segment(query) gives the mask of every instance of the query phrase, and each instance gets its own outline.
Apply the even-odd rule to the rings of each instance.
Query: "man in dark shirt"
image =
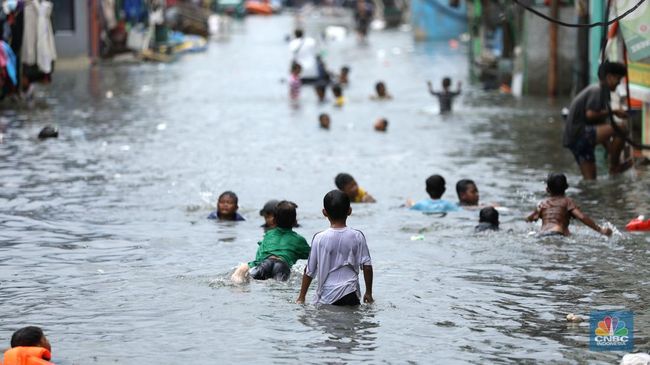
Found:
[[[624,145],[624,140],[619,136],[608,122],[609,115],[608,108],[610,100],[610,92],[614,91],[626,73],[626,66],[620,63],[606,62],[600,65],[599,72],[600,82],[587,87],[578,94],[572,102],[565,126],[563,137],[563,145],[571,150],[579,166],[584,179],[589,180],[596,179],[596,170],[594,149],[597,144],[603,144],[608,151],[610,160],[609,169],[610,174],[623,172],[626,166],[620,165],[620,155]],[[612,113],[621,118],[627,118],[624,110],[616,110]],[[621,130],[625,131],[624,123],[619,126]]]

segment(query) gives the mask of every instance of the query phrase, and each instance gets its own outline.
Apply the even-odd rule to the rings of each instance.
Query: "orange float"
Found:
[[[273,14],[273,10],[271,6],[268,2],[258,1],[252,1],[250,0],[245,2],[245,8],[248,14],[252,14],[265,15],[269,15]]]
[[[630,221],[626,226],[626,230],[631,231],[650,231],[650,219],[646,220],[643,215],[638,217]]]

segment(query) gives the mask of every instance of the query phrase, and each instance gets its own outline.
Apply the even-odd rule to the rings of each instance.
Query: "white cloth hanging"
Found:
[[[37,65],[41,72],[48,74],[52,72],[52,63],[57,57],[53,32],[50,18],[53,9],[53,5],[50,1],[44,0],[26,0],[24,11],[24,27],[23,40],[21,52],[21,62],[28,65]]]

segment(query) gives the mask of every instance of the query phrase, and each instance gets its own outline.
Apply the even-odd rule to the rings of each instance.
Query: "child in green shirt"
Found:
[[[232,281],[240,283],[244,281],[249,276],[257,280],[265,280],[271,278],[282,281],[288,280],[292,266],[298,259],[307,259],[310,252],[310,248],[305,239],[301,236],[292,230],[296,222],[296,204],[288,201],[282,201],[275,206],[274,214],[276,227],[266,232],[263,239],[259,244],[255,259],[247,264],[241,264],[236,270],[231,277]]]

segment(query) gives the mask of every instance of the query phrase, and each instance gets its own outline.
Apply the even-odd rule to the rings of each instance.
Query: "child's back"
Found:
[[[547,232],[554,231],[559,232],[565,235],[569,234],[568,227],[570,223],[571,213],[577,206],[572,199],[565,196],[552,196],[540,202],[538,206],[539,216],[542,220],[542,231]]]
[[[351,293],[360,292],[358,277],[361,265],[371,265],[371,260],[365,238],[361,231],[347,227],[341,228],[330,228],[315,235],[312,242],[311,253],[305,273],[311,277],[318,277],[318,287],[316,295],[316,303],[331,304]]]

